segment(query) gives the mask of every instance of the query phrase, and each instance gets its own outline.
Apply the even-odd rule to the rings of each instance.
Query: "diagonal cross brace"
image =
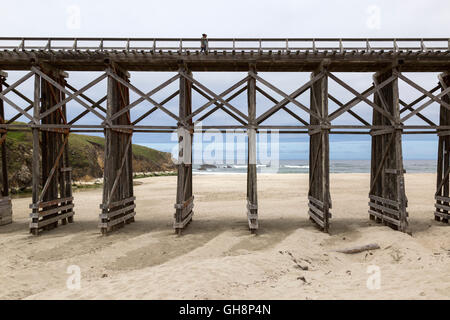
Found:
[[[448,88],[447,84],[444,81],[442,74],[441,74],[439,75],[438,76],[438,77],[440,85],[444,90]],[[450,99],[450,94],[447,94],[449,99]]]
[[[413,103],[408,104],[403,101],[404,100],[399,99],[399,101],[400,105],[404,106],[404,108],[400,110],[400,114],[407,110],[411,111],[415,111],[415,109],[411,106],[415,104]],[[430,119],[419,112],[417,114],[418,117],[427,123],[432,126],[437,126],[434,122],[430,120]],[[425,97],[427,96],[422,96]]]
[[[1,95],[5,95],[6,94],[10,91],[14,89],[21,84],[30,78],[34,73],[35,72],[31,71],[24,76],[15,82],[11,85],[10,85],[4,90],[0,92]]]
[[[10,85],[4,90],[0,93],[0,99],[1,99],[10,105],[15,109],[21,114],[23,115],[33,122],[35,122],[35,119],[25,111],[32,109],[28,107],[28,110],[25,110],[20,107],[5,96],[8,92],[15,90],[15,88],[27,80],[32,76],[33,76],[34,72],[31,71],[24,76],[11,85]]]
[[[303,119],[284,105],[277,111],[282,110],[283,110],[286,112],[301,123],[305,125],[309,125],[309,123]],[[256,91],[260,92],[261,94],[274,103],[278,105],[279,101],[272,97],[272,96],[262,89],[260,87],[256,86]],[[287,101],[286,105],[288,103]]]
[[[89,110],[86,110],[84,111],[70,121],[69,124],[73,124],[89,113]],[[96,108],[96,107],[100,109],[100,104],[107,100],[107,96],[105,96],[96,102],[92,102],[92,108]]]
[[[314,180],[315,172],[317,171],[316,169],[316,165],[318,162],[319,155],[321,154],[322,148],[322,143],[320,143],[316,153],[314,157],[313,167],[311,173],[312,171],[312,173],[309,179],[309,193],[311,190],[311,185]],[[322,138],[323,133],[322,131],[317,132],[320,133],[320,134]]]
[[[94,109],[79,98],[72,93],[70,92],[61,85],[48,76],[36,67],[32,67],[32,70],[37,74],[43,78],[48,82],[61,91],[65,93],[70,96],[73,96],[73,99],[80,103],[83,106],[99,117],[101,119],[107,121],[106,118]],[[41,113],[41,117],[42,119],[42,115]]]
[[[329,119],[333,120],[334,119],[338,117],[343,113],[351,111],[350,107],[351,108],[355,105],[359,103],[360,101],[358,97],[355,97],[350,100],[346,103],[344,104],[339,101],[339,103],[337,102],[338,100],[329,94],[329,98],[336,103],[341,106],[329,115]],[[372,86],[361,92],[360,94],[366,96],[370,95],[369,91],[374,88],[373,84]],[[339,115],[335,116],[335,115],[339,113]],[[335,99],[337,100],[335,102],[334,98]]]
[[[207,108],[213,104],[217,104],[218,99],[212,98],[208,95],[195,86],[193,86],[193,89],[209,100],[207,103],[200,107],[184,119],[187,121],[200,113]],[[229,88],[218,95],[219,97],[224,98],[225,96],[233,91],[240,86],[248,81],[249,77],[248,76],[233,85]],[[226,99],[227,102],[231,101],[235,97],[233,94],[233,98],[229,99]]]
[[[128,158],[128,150],[131,144],[132,140],[132,136],[130,133],[129,137],[122,159],[121,165],[118,171],[117,172],[111,191],[109,193],[108,199],[107,203],[105,207],[108,208],[111,202],[112,196],[114,194],[115,190],[117,187],[119,179],[123,169],[125,163],[127,158]]]
[[[123,85],[127,87],[139,95],[144,99],[148,101],[171,117],[179,122],[182,122],[180,118],[158,103],[152,99],[150,97],[140,90],[117,75],[113,72],[110,71],[112,70],[107,69],[106,73],[117,81]],[[120,112],[124,112],[127,111],[127,107],[125,107],[118,112],[113,115],[113,117],[118,117]]]
[[[442,91],[437,95],[436,96],[432,94],[425,89],[420,86],[400,73],[398,73],[398,77],[425,95],[430,98],[430,100],[426,102],[419,107],[417,108],[401,119],[401,122],[403,122],[415,115],[424,109],[431,104],[431,103],[436,102],[447,109],[450,110],[450,105],[440,99],[443,96],[449,93],[450,91],[450,87],[447,88],[443,91]]]
[[[0,94],[0,99],[1,99],[10,105],[15,109],[21,114],[25,116],[30,120],[33,122],[35,122],[35,119],[30,115],[23,109],[21,108],[13,102],[7,98],[2,94]]]
[[[12,88],[12,92],[16,94],[16,95],[24,100],[30,104],[23,110],[26,112],[27,112],[33,108],[34,104],[34,102],[19,91],[14,88],[13,90]],[[22,116],[22,113],[17,113],[17,114],[7,121],[5,122],[8,124],[13,122]],[[4,81],[3,84],[7,89],[8,87],[9,89],[10,85]]]
[[[357,99],[353,99],[349,102],[342,108],[330,115],[329,120],[330,122],[344,113],[360,102],[364,101],[386,117],[393,122],[395,121],[391,114],[388,113],[377,105],[371,101],[366,98],[375,92],[375,91],[379,90],[394,80],[397,76],[393,75],[378,85],[373,86],[370,90],[366,90],[364,94],[361,94],[331,73],[327,72],[330,78],[331,78],[343,87],[355,95]]]
[[[383,108],[388,114],[389,112],[388,107],[384,96],[381,91],[378,87],[379,84],[375,76],[373,76],[373,82],[375,86],[376,91],[375,92],[376,96],[377,94],[381,102]]]
[[[54,164],[47,179],[45,183],[42,191],[39,197],[39,202],[42,202],[44,196],[47,191],[54,174],[59,163],[59,161],[63,153],[68,140],[69,135],[67,133],[66,135],[63,144],[60,149]]]
[[[406,103],[400,99],[400,104],[401,104],[405,107],[400,110],[400,114],[401,114],[415,105],[427,97],[427,95],[423,94],[423,95],[419,97],[412,102],[408,104]],[[433,88],[429,91],[429,93],[433,93],[442,87],[439,84]]]
[[[213,100],[218,101],[233,111],[244,119],[248,121],[249,120],[247,116],[229,103],[228,101],[224,100],[221,96],[217,95],[202,84],[184,72],[180,70],[179,74],[185,78],[202,90],[207,94],[213,97],[215,99],[210,99]]]
[[[102,75],[98,77],[77,91],[72,94],[69,93],[69,96],[50,108],[46,111],[42,113],[41,112],[40,119],[46,118],[45,117],[47,116],[72,100],[75,99],[79,102],[80,101],[77,97],[82,95],[83,91],[84,92],[106,78],[106,74],[102,74]],[[68,90],[67,93],[69,92]]]
[[[363,124],[367,126],[370,126],[370,123],[365,120],[353,111],[349,109],[347,112]],[[340,108],[343,108],[345,105],[336,98],[330,94],[328,94],[328,98],[332,101],[336,103]],[[338,110],[340,110],[339,108]]]
[[[80,94],[80,97],[84,98],[86,101],[92,104],[95,104],[94,100],[93,100],[87,96],[83,94]],[[79,90],[75,88],[68,83],[66,83],[65,86],[71,90],[75,92]],[[106,114],[106,109],[104,107],[100,106],[95,106],[97,107],[103,112]]]
[[[208,117],[216,111],[220,109],[222,110],[231,116],[235,119],[242,124],[246,125],[246,122],[233,113],[229,110],[223,107],[223,105],[218,103],[217,100],[213,99],[214,101],[213,103],[212,100],[206,104],[214,104],[217,106],[216,107],[212,109],[197,120],[196,122],[202,121]],[[242,93],[247,90],[247,87],[243,87],[237,91],[232,95],[226,99],[227,102],[231,101]],[[193,84],[192,88],[204,97],[210,100],[210,96],[209,96],[201,90],[195,86]],[[186,118],[187,120],[190,118],[192,114]],[[226,94],[221,94],[222,97]],[[195,110],[198,111],[199,109]]]
[[[444,174],[444,178],[440,181],[440,183],[437,188],[437,190],[435,194],[435,196],[438,196],[441,191],[441,189],[444,184],[448,178],[448,177],[450,173],[450,165],[446,170]],[[439,174],[441,174],[440,172]]]
[[[149,110],[142,115],[137,119],[130,124],[135,125],[143,120],[153,113],[155,111],[159,108],[156,107],[153,107],[153,108]],[[175,97],[179,94],[179,89],[172,94],[161,102],[160,105],[164,105]]]
[[[119,111],[112,115],[110,119],[114,120],[126,112],[130,110],[145,100],[146,100],[146,97],[149,97],[166,87],[173,82],[178,79],[179,79],[180,76],[178,74],[173,77],[158,86],[142,96],[133,102],[123,108]],[[162,105],[164,104],[159,104]]]
[[[280,109],[290,102],[290,99],[286,98],[285,98],[274,106],[258,117],[255,122],[259,124],[264,121],[271,116]],[[322,70],[320,73],[319,73],[291,94],[288,96],[293,99],[297,97],[302,94],[311,87],[311,85],[322,78],[325,74]],[[317,114],[313,112],[308,109],[307,113],[320,120],[320,118]]]
[[[386,146],[384,151],[380,162],[376,172],[370,188],[369,195],[373,193],[372,192],[379,177],[382,169],[387,158],[388,152],[392,145],[394,141],[395,133],[393,132]]]
[[[322,118],[321,117],[305,106],[301,103],[296,100],[292,97],[276,87],[256,74],[252,71],[250,71],[250,75],[260,82],[274,91],[290,102],[296,105],[302,109],[304,111],[308,113],[312,116],[320,120]]]

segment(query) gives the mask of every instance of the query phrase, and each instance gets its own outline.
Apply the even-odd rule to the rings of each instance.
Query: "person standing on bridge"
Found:
[[[202,34],[201,43],[201,51],[199,52],[204,52],[205,54],[207,53],[208,41],[207,36],[206,34]]]

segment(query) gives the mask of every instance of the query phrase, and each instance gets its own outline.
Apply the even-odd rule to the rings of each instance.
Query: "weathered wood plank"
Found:
[[[132,212],[127,214],[119,217],[111,221],[105,222],[100,222],[98,226],[101,229],[110,229],[110,228],[118,225],[119,224],[125,223],[130,220],[133,219],[136,214],[134,211]]]
[[[133,222],[135,213],[134,210],[135,206],[134,202],[132,174],[132,131],[115,130],[115,128],[109,127],[105,130],[105,163],[104,172],[103,195],[102,203],[99,207],[103,210],[99,216],[100,220],[99,227],[103,236],[128,222]],[[115,64],[111,64],[107,70],[108,77],[107,88],[107,108],[106,117],[107,121],[116,126],[132,126],[130,118],[130,108],[125,108],[130,105],[128,72],[119,67]],[[133,213],[128,213],[131,209]]]
[[[111,210],[106,213],[101,213],[100,216],[101,219],[105,219],[109,221],[114,220],[114,218],[118,215],[125,213],[128,211],[132,210],[137,207],[135,206],[137,205],[133,204],[115,210]]]
[[[372,200],[384,203],[395,207],[398,208],[399,206],[398,202],[397,202],[393,200],[387,199],[373,195],[369,195],[369,198]]]
[[[321,211],[321,210],[310,203],[308,203],[308,206],[311,211],[312,211],[319,217],[323,220],[324,220],[324,212]]]
[[[121,205],[126,204],[132,202],[136,200],[136,198],[137,197],[133,196],[121,200],[112,202],[107,206],[100,204],[100,209],[108,209],[120,206]]]
[[[256,124],[256,69],[252,66],[250,72],[251,77],[248,78],[247,87],[248,118],[248,123],[249,127],[247,131],[248,141],[247,171],[247,216],[249,228],[251,232],[255,232],[259,228],[258,215],[257,179],[257,165],[256,142],[257,144],[256,135],[256,131],[254,128]]]
[[[30,228],[33,229],[38,229],[38,230],[43,227],[56,223],[61,220],[71,217],[76,213],[72,211],[71,212],[63,213],[49,219],[41,220],[40,220],[37,222],[30,222]]]
[[[439,209],[446,210],[444,211],[449,211],[450,213],[450,206],[448,205],[441,204],[437,203],[435,203],[435,207]]]
[[[369,207],[377,209],[383,212],[384,214],[384,212],[388,213],[392,215],[395,215],[396,217],[400,217],[400,215],[399,211],[385,206],[384,205],[380,205],[373,202],[370,202],[368,203]]]
[[[435,199],[439,201],[450,203],[450,197],[442,196],[435,196]]]
[[[325,65],[321,65],[321,69],[317,70],[311,75],[311,79],[318,79],[311,84],[310,99],[311,111],[318,115],[318,118],[310,116],[310,124],[319,127],[310,132],[309,173],[309,184],[308,199],[312,202],[308,203],[310,216],[326,232],[328,232],[329,226],[331,202],[329,179],[329,150],[328,105],[328,78]],[[313,203],[322,209],[320,209],[310,203],[312,203]],[[320,75],[324,75],[319,78],[316,78]]]
[[[376,211],[372,210],[369,209],[369,213],[374,216],[375,216],[380,219],[383,220],[387,221],[397,226],[401,225],[400,224],[399,220],[392,218],[381,213]]]
[[[436,191],[435,196],[436,202],[435,207],[439,209],[434,212],[435,219],[444,222],[448,222],[448,214],[439,211],[441,210],[450,211],[446,208],[450,202],[450,180],[449,176],[450,170],[450,136],[445,134],[445,130],[438,130],[438,137],[439,141],[438,146],[438,150]],[[450,124],[450,111],[445,106],[441,105],[440,107],[439,126],[445,126]],[[450,87],[450,76],[447,72],[439,75],[439,81],[442,91],[449,87]],[[444,102],[448,104],[450,103],[450,94],[446,94],[440,99]]]
[[[325,225],[324,221],[317,216],[313,211],[309,210],[308,212],[311,219],[312,218],[314,222],[318,224],[323,230],[325,226]]]
[[[42,210],[37,213],[31,213],[30,216],[32,218],[38,218],[45,217],[51,215],[55,213],[59,213],[61,211],[66,211],[74,208],[74,204],[67,204],[69,205],[64,205],[55,207],[50,209]]]
[[[406,208],[407,204],[404,182],[404,173],[402,153],[402,143],[401,139],[402,131],[394,126],[400,124],[400,111],[398,91],[398,81],[396,69],[392,68],[378,73],[374,75],[374,84],[386,83],[386,85],[378,89],[377,93],[374,97],[374,104],[380,106],[373,109],[373,126],[392,126],[389,128],[381,129],[371,133],[372,139],[371,178],[369,196],[371,200],[368,204],[370,208],[369,215],[371,219],[378,218],[380,222],[384,221],[403,232],[409,232],[408,225]],[[388,207],[393,206],[395,209]]]
[[[308,196],[308,199],[316,205],[320,207],[321,208],[325,207],[324,206],[324,203],[321,201],[311,196]]]
[[[179,150],[177,168],[177,188],[174,219],[174,228],[177,233],[181,235],[181,232],[192,219],[193,213],[193,203],[192,174],[192,146],[193,132],[179,122],[178,127]],[[188,118],[192,113],[192,75],[190,71],[181,66],[178,73],[185,75],[179,79],[179,118],[182,119],[188,119],[185,125],[193,125],[192,118]]]

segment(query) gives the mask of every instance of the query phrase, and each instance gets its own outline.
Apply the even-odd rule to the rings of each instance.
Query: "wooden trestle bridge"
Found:
[[[132,177],[132,133],[137,132],[171,132],[178,129],[180,148],[174,227],[179,233],[192,219],[194,202],[191,159],[192,137],[198,120],[203,120],[217,110],[223,110],[240,123],[234,126],[216,125],[202,128],[220,130],[233,129],[246,131],[248,136],[247,216],[250,230],[258,229],[257,175],[256,166],[256,134],[261,131],[275,129],[282,133],[302,133],[310,135],[309,217],[326,232],[329,228],[331,203],[329,172],[329,134],[370,134],[372,141],[371,174],[368,211],[370,218],[404,232],[408,231],[408,218],[401,144],[403,134],[426,133],[439,135],[437,180],[434,214],[436,220],[448,223],[450,207],[449,187],[450,113],[450,39],[210,39],[207,54],[199,52],[200,39],[90,38],[0,38],[0,134],[3,185],[0,203],[0,225],[11,222],[12,210],[8,187],[7,163],[5,140],[9,130],[31,130],[33,139],[32,201],[30,207],[30,233],[35,234],[73,221],[74,207],[71,185],[71,170],[68,155],[68,137],[71,131],[102,131],[106,137],[103,200],[100,206],[100,227],[103,234],[134,221],[135,211]],[[194,78],[195,71],[246,71],[248,75],[221,93],[216,93]],[[257,72],[311,72],[310,81],[298,84],[298,89],[289,94],[262,78]],[[176,74],[147,93],[131,83],[128,71],[170,71]],[[372,72],[373,80],[363,92],[359,92],[336,76],[335,72]],[[101,75],[78,90],[71,85],[66,73],[71,71],[102,71]],[[439,72],[437,84],[429,91],[405,76],[404,72]],[[141,121],[151,115],[156,110],[161,110],[175,121],[173,126],[139,125]],[[298,125],[268,126],[263,123],[280,110],[284,110],[298,121]],[[355,96],[349,102],[342,102],[328,92],[328,81],[334,81]],[[422,94],[410,104],[403,101],[399,94],[399,81],[403,81]],[[89,98],[85,92],[106,78],[107,84],[106,96],[98,101]],[[152,96],[175,81],[179,81],[179,89],[162,102],[155,101]],[[360,102],[366,102],[374,112],[370,123],[351,109]],[[440,105],[440,121],[436,124],[423,114],[423,110],[435,102]],[[273,102],[274,106],[258,115],[256,101],[256,94],[261,94]],[[247,92],[248,112],[241,112],[231,101],[243,92]],[[84,111],[68,121],[68,101],[75,102],[84,107]],[[34,77],[34,95],[29,97],[20,90],[20,84]],[[351,115],[359,124],[333,125],[333,121],[345,113]],[[133,108],[144,101],[152,106],[143,114],[133,121]],[[26,74],[14,83],[8,83],[8,70],[26,70]],[[210,101],[194,108],[191,99],[193,89]],[[179,111],[176,115],[163,105],[179,95]],[[88,114],[93,114],[103,122],[98,125],[82,124],[81,119]],[[295,98],[310,91],[310,102],[308,107]],[[404,125],[412,117],[420,117],[426,125]],[[17,115],[5,120],[5,107],[16,109]],[[287,108],[288,104],[308,114],[309,120]],[[14,95],[26,102],[27,108],[20,107],[11,99]],[[328,112],[328,100],[340,106],[333,112]],[[267,87],[281,96],[280,102],[268,93]],[[27,117],[28,124],[14,123],[20,117]],[[140,97],[130,102],[130,90]]]

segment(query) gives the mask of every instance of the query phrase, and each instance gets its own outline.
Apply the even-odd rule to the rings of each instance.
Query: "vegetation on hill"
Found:
[[[87,181],[103,177],[105,139],[102,137],[77,134],[70,134],[68,143],[69,149],[69,159],[74,181]],[[31,131],[9,131],[7,134],[6,144],[7,148],[7,163],[9,180],[11,189],[22,190],[31,186],[32,172],[32,138]],[[175,169],[169,153],[162,152],[142,146],[133,144],[133,168],[134,172],[143,172],[170,171]]]

